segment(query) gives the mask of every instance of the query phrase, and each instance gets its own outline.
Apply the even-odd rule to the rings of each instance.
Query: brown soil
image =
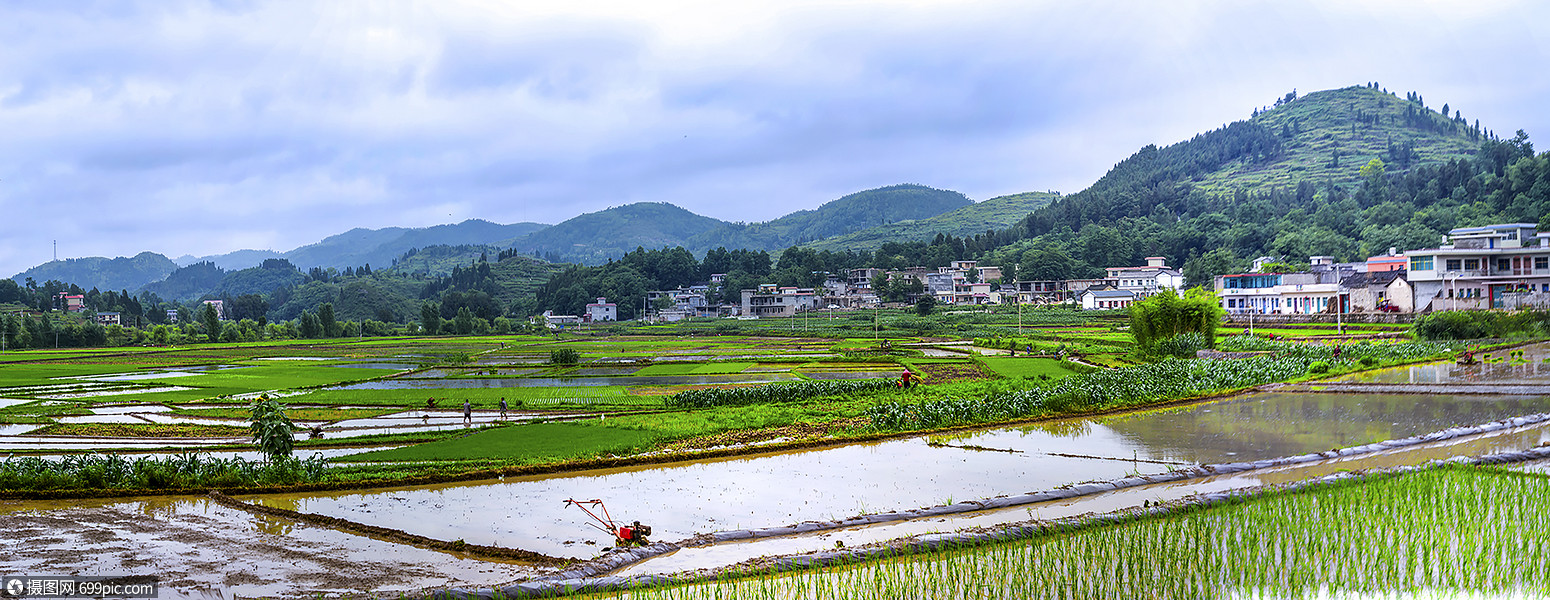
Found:
[[[244,426],[226,426],[195,424],[139,424],[117,423],[60,423],[29,432],[27,435],[152,438],[212,438],[243,437],[248,434],[248,428]]]
[[[405,532],[400,530],[364,524],[328,516],[294,511],[273,507],[242,502],[216,491],[209,491],[208,496],[215,502],[223,506],[259,514],[280,517],[369,536],[379,539],[436,550],[461,553],[474,557],[521,561],[544,566],[567,564],[567,560],[519,549],[465,543],[461,540],[452,541],[438,540]]]
[[[823,423],[800,423],[781,427],[751,430],[732,431],[675,442],[664,446],[664,450],[675,452],[750,445],[778,439],[786,439],[795,441],[819,439],[824,439],[839,431],[856,429],[867,424],[865,417],[859,417]]]
[[[910,370],[915,373],[924,384],[938,384],[956,381],[983,380],[994,378],[989,374],[985,373],[978,365],[970,364],[930,363],[912,365]]]

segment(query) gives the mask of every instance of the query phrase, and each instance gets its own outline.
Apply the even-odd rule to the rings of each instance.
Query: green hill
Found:
[[[1006,228],[1025,218],[1034,210],[1046,205],[1060,197],[1056,192],[1028,192],[993,198],[928,218],[890,223],[847,234],[829,237],[803,245],[816,250],[842,251],[847,250],[874,250],[887,242],[895,242],[928,240],[940,233],[963,237]]]
[[[20,283],[29,278],[40,284],[50,280],[54,280],[77,285],[84,289],[96,288],[103,291],[136,290],[149,283],[163,279],[179,267],[173,261],[162,255],[150,252],[143,252],[131,258],[121,257],[113,258],[97,257],[75,258],[48,262],[18,274],[10,278]]]
[[[602,263],[640,247],[657,248],[683,245],[690,239],[725,224],[719,220],[699,215],[671,204],[642,202],[580,215],[553,226],[510,241],[508,247],[525,254],[557,255],[561,260],[592,264]]]
[[[1395,95],[1369,85],[1278,98],[1270,109],[1164,148],[1150,144],[1124,160],[1088,188],[1036,210],[1025,221],[994,236],[994,248],[981,248],[983,260],[1017,264],[1019,272],[1057,278],[1116,265],[1137,264],[1145,256],[1164,256],[1193,283],[1209,283],[1209,276],[1244,269],[1249,258],[1270,255],[1305,261],[1309,255],[1330,255],[1338,261],[1359,261],[1393,247],[1403,251],[1434,246],[1454,227],[1506,222],[1539,222],[1550,210],[1550,155],[1536,155],[1524,132],[1506,140],[1455,112],[1446,117],[1425,104],[1420,94]]]
[[[788,247],[905,221],[926,219],[974,204],[961,193],[910,184],[901,184],[854,193],[824,204],[817,209],[799,211],[768,222],[745,224],[729,223],[695,237],[685,244],[686,248],[699,254],[717,248],[778,251]]]
[[[1481,143],[1472,126],[1444,116],[1415,102],[1364,85],[1311,93],[1254,115],[1247,122],[1264,128],[1281,141],[1282,153],[1277,159],[1262,162],[1241,158],[1225,162],[1214,170],[1193,178],[1193,184],[1205,191],[1231,191],[1237,189],[1259,189],[1273,186],[1292,187],[1302,180],[1348,183],[1354,180],[1358,169],[1374,157],[1384,160],[1392,171],[1474,154]]]
[[[389,269],[381,269],[407,274],[417,274],[431,276],[445,276],[451,273],[454,267],[467,267],[483,257],[491,261],[495,260],[500,252],[499,248],[493,245],[473,244],[446,245],[442,244],[411,249],[393,260],[392,265]]]
[[[285,253],[283,257],[304,270],[315,266],[340,269],[370,265],[379,268],[388,267],[393,259],[412,249],[435,245],[488,244],[521,236],[543,229],[548,226],[534,223],[497,224],[482,220],[472,219],[460,223],[421,228],[355,229]]]

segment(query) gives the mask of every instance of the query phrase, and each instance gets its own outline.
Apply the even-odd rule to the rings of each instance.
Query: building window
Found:
[[[1461,270],[1462,266],[1462,261],[1459,259],[1448,259],[1446,262],[1446,269],[1449,271],[1457,271]]]
[[[1469,259],[1464,259],[1464,270],[1480,270],[1480,259],[1473,258]]]
[[[1496,267],[1498,271],[1510,271],[1512,267],[1511,266],[1511,259],[1507,258],[1499,258],[1496,262]]]
[[[1534,270],[1543,270],[1550,269],[1550,257],[1534,257]]]
[[[1410,271],[1429,271],[1434,269],[1434,257],[1430,256],[1418,256],[1410,258]]]

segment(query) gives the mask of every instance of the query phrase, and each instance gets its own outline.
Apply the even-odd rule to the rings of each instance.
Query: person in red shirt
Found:
[[[911,385],[911,379],[913,374],[906,368],[901,375],[901,387],[908,389]]]

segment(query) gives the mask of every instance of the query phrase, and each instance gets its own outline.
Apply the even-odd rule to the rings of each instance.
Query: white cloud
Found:
[[[1420,90],[1435,106],[1447,102],[1492,128],[1544,133],[1546,79],[1532,75],[1545,60],[1544,6],[1523,2],[1319,2],[1296,4],[1082,2],[605,2],[539,3],[484,1],[341,3],[292,2],[211,3],[186,0],[91,6],[7,5],[0,13],[0,191],[0,218],[11,225],[0,239],[0,272],[15,273],[49,258],[47,239],[69,235],[68,256],[133,254],[147,248],[171,255],[215,253],[255,244],[283,250],[355,227],[424,226],[473,218],[554,222],[591,210],[636,201],[666,201],[727,220],[764,220],[870,187],[908,181],[958,190],[976,198],[1033,190],[1077,191],[1145,143],[1169,144],[1236,119],[1295,87],[1303,92],[1376,80],[1395,91]]]

